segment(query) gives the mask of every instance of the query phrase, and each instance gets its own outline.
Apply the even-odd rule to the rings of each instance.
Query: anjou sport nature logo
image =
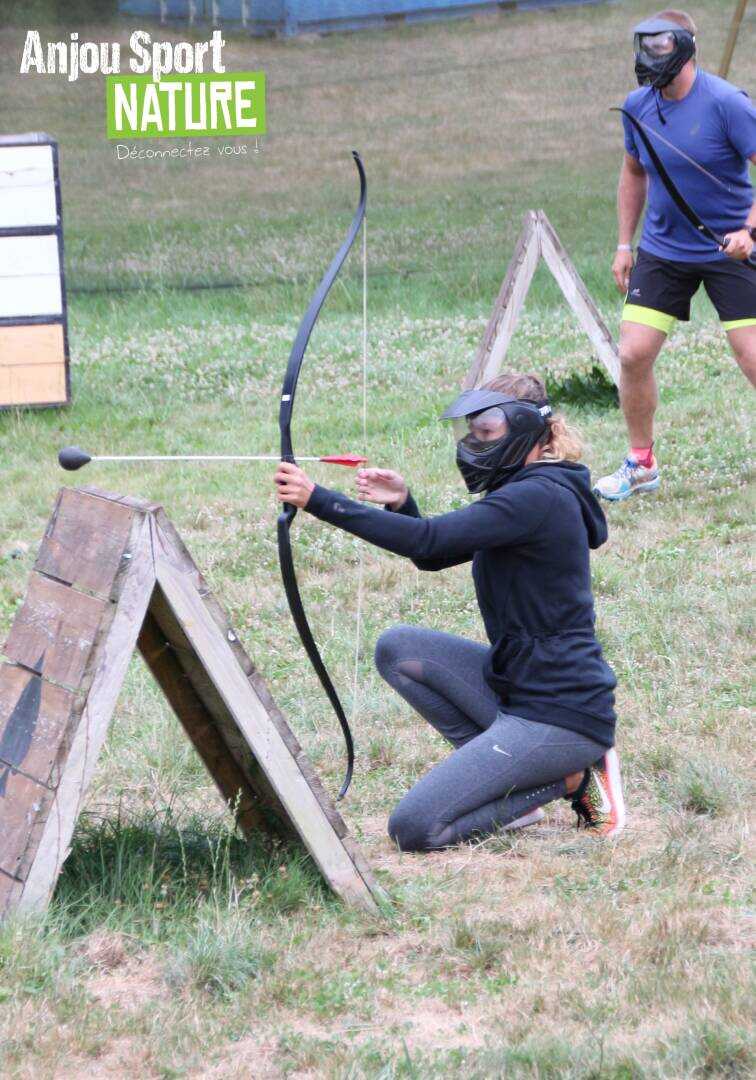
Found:
[[[207,42],[153,42],[148,31],[136,30],[130,35],[128,67],[132,74],[121,74],[121,44],[112,42],[80,42],[78,33],[71,33],[69,41],[54,41],[43,44],[38,31],[27,31],[19,73],[65,74],[71,82],[83,75],[99,73],[106,75],[106,128],[109,139],[137,139],[171,137],[228,136],[257,136],[266,134],[265,75],[260,71],[227,73],[221,57],[225,41],[217,29]]]

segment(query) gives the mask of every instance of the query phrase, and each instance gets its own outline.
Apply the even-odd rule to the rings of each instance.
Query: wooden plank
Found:
[[[28,189],[29,185],[50,184],[54,183],[54,171],[52,147],[50,144],[27,145],[0,146],[0,191],[4,197],[11,188]],[[0,226],[5,224],[0,214]]]
[[[57,224],[57,206],[52,146],[48,145],[0,147],[0,228],[11,228],[53,226]]]
[[[156,559],[157,581],[177,619],[183,628],[234,719],[279,796],[289,816],[331,887],[347,901],[371,911],[377,910],[371,893],[333,829],[321,806],[239,665],[229,644],[205,607],[195,588],[164,558]]]
[[[25,600],[13,623],[4,651],[7,658],[75,691],[82,687],[89,660],[106,607],[102,600],[76,591],[33,571]]]
[[[0,832],[0,868],[7,874],[23,879],[26,872],[44,822],[53,800],[53,791],[20,773],[10,772],[0,787],[0,818],[2,825]]]
[[[149,520],[138,515],[134,520],[136,535],[131,543],[132,558],[127,573],[120,579],[120,590],[112,622],[97,648],[94,660],[95,669],[84,709],[77,727],[50,810],[47,815],[18,906],[21,911],[38,910],[46,905],[69,850],[75,822],[89,786],[148,606],[155,584],[155,574],[151,548]]]
[[[70,691],[52,684],[23,668],[1,663],[0,668],[0,794],[11,769],[17,769],[43,784],[53,787],[57,784],[59,776],[59,759],[66,754],[72,726],[75,722],[79,701]]]
[[[142,657],[158,683],[217,786],[225,802],[233,808],[239,825],[248,837],[265,824],[257,804],[258,800],[251,785],[224,742],[211,715],[197,694],[177,659],[175,653],[153,616],[148,613],[140,633],[137,644]]]
[[[271,720],[275,725],[291,753],[296,757],[304,753],[294,733],[272,697],[264,679],[244,648],[236,632],[230,624],[225,610],[212,593],[209,586],[197,567],[178,533],[161,509],[155,519],[158,536],[154,548],[169,554],[170,561],[192,582],[203,599],[205,606],[228,642],[234,654]],[[335,829],[342,835],[346,833],[346,827],[308,760],[303,757],[306,762],[305,767],[314,778],[313,785],[323,797],[323,806]],[[174,640],[174,644],[180,648],[185,647],[186,642],[182,633],[180,640]],[[228,732],[228,736],[233,742],[233,735]]]
[[[21,895],[23,883],[0,870],[0,922],[6,914],[15,908]]]
[[[540,256],[540,249],[537,216],[534,211],[529,211],[525,216],[523,227],[482,340],[473,363],[463,384],[463,389],[476,388],[488,382],[499,373],[518,320]]]
[[[290,752],[295,758],[338,836],[346,836],[347,828],[285,718],[275,703],[262,676],[249,656],[229,622],[225,611],[213,595],[178,533],[161,508],[154,518],[154,550],[163,552],[194,586],[202,597],[204,605],[229,644],[241,667]],[[153,610],[164,632],[174,648],[197,693],[213,717],[221,735],[268,810],[273,810],[287,832],[293,832],[275,791],[260,768],[202,664],[196,657],[185,634],[162,600],[158,589],[153,600]]]
[[[388,904],[390,899],[388,894],[377,881],[370,866],[364,856],[361,849],[355,839],[347,834],[342,841],[356,869],[375,899]]]
[[[265,813],[265,820],[269,830],[288,837],[297,835],[294,826],[289,822],[285,809],[265,773],[257,762],[251,749],[189,640],[177,620],[160,589],[156,588],[150,606],[150,615],[158,624],[160,631],[168,642],[182,671],[216,727],[219,737],[227,747],[241,772],[247,779]]]
[[[0,292],[4,289],[5,279],[42,276],[51,276],[55,277],[60,275],[60,264],[57,234],[52,234],[20,236],[0,236]]]
[[[117,493],[110,492],[93,485],[80,485],[75,489],[82,494],[88,495],[147,513],[160,508],[160,504],[150,500],[128,496]]]
[[[1,369],[15,366],[26,368],[36,365],[56,367],[65,363],[65,351],[63,326],[59,323],[0,326],[0,381],[3,377]]]
[[[230,626],[226,612],[214,598],[209,584],[197,566],[182,538],[167,516],[163,508],[159,508],[154,516],[155,551],[163,553],[169,560],[194,586],[205,601],[207,606],[223,633],[227,636],[230,630],[233,636],[228,638],[241,663],[251,665],[251,662],[242,649],[235,633]]]
[[[64,356],[60,361],[53,364],[34,363],[25,365],[4,366],[0,361],[0,407],[65,404],[67,400],[67,366]]]
[[[11,318],[34,316],[62,316],[63,305],[61,278],[60,273],[23,276],[5,276],[0,283],[0,317]]]
[[[65,348],[64,329],[61,323],[21,326],[0,326],[0,408],[56,404],[65,404],[68,399],[68,364]],[[15,331],[14,340],[9,342],[10,348],[3,352],[6,342],[1,339]],[[44,337],[35,335],[38,330],[47,332]]]
[[[609,331],[582,280],[544,212],[540,210],[538,215],[541,240],[541,251],[545,261],[560,287],[565,298],[615,384],[619,385],[620,367],[618,349]]]
[[[131,507],[74,489],[62,488],[59,493],[57,504],[48,524],[35,564],[35,570],[81,590],[85,590],[106,599],[112,598],[117,592],[119,577],[127,568],[131,555],[128,549],[136,511]]]
[[[262,704],[293,756],[303,755],[304,767],[314,778],[313,786],[323,797],[323,807],[339,835],[346,834],[346,828],[334,805],[323,788],[319,778],[306,758],[294,733],[272,697],[264,679],[247,653],[234,629],[229,623],[226,611],[213,595],[178,533],[161,510],[156,516],[158,538],[154,546],[168,555],[172,564],[191,580],[204,602],[205,606],[223,634]],[[172,639],[177,647],[186,648],[186,640],[180,628],[176,627],[180,636],[178,640]],[[233,730],[228,730],[225,735],[232,745],[236,742]],[[204,672],[198,672],[199,678],[207,682]],[[224,712],[224,719],[218,718],[221,723],[227,722],[228,718]]]
[[[747,0],[737,0],[721,60],[718,73],[720,78],[725,79],[728,77],[730,65],[738,37],[740,27],[747,5]]]

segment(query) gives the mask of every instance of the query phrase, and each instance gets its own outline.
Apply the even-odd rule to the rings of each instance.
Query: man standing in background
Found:
[[[612,269],[619,290],[626,293],[620,336],[620,397],[629,435],[629,453],[617,471],[600,479],[594,490],[608,500],[620,501],[637,492],[656,490],[661,482],[654,452],[653,422],[658,400],[654,363],[676,319],[689,320],[691,298],[702,283],[718,314],[740,368],[756,386],[756,268],[749,263],[756,241],[756,205],[749,174],[749,161],[756,163],[756,112],[747,93],[696,66],[696,27],[688,14],[668,9],[638,25],[634,30],[635,68],[640,88],[629,94],[623,106],[642,126],[676,185],[706,225],[725,238],[722,248],[695,228],[675,204],[631,122],[623,115],[625,152],[618,188],[618,243]],[[632,240],[646,201],[647,207],[637,258],[633,258]]]

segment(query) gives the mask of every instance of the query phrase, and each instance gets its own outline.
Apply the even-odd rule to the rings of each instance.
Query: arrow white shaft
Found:
[[[117,455],[92,455],[91,461],[280,461],[280,455]],[[320,457],[299,455],[297,460],[308,461],[321,461]]]

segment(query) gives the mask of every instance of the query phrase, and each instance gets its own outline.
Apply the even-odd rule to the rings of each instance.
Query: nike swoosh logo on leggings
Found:
[[[493,749],[496,752],[498,752],[507,756],[511,756],[511,754],[505,750],[501,748],[496,744],[494,744]]]

